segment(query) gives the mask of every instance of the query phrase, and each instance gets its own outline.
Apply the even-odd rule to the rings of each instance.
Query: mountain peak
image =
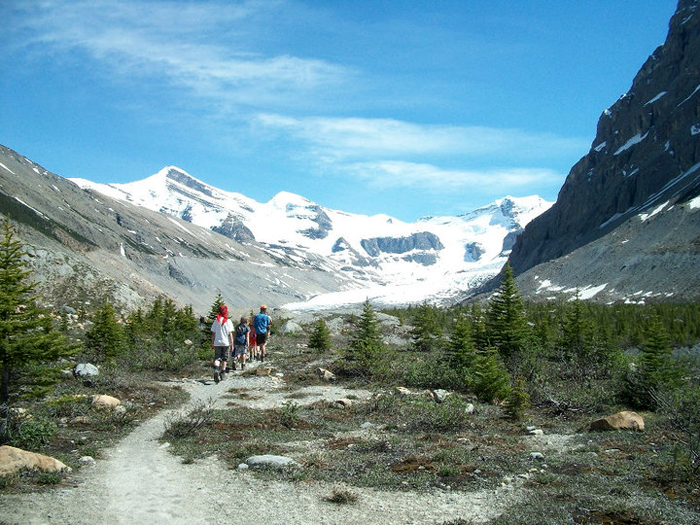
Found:
[[[185,171],[175,166],[168,166],[158,172],[156,176],[165,178],[166,184],[169,182],[173,182],[208,196],[213,196],[213,188],[207,184],[197,179]]]

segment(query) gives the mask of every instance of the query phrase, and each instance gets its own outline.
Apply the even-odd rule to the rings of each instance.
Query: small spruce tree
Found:
[[[105,301],[96,311],[93,317],[93,324],[89,330],[85,333],[85,344],[87,353],[99,361],[104,362],[110,362],[123,353],[126,349],[127,338],[124,329],[117,321],[114,309],[108,301]]]
[[[496,349],[492,347],[477,352],[477,358],[475,361],[474,374],[475,378],[473,388],[474,392],[482,401],[489,402],[506,399],[510,392],[510,377],[505,366],[502,362]]]
[[[589,316],[586,315],[584,304],[577,291],[576,297],[566,312],[562,328],[562,333],[561,346],[564,352],[564,356],[569,359],[578,357],[586,359],[591,357],[593,353],[594,343],[594,330]]]
[[[516,285],[512,268],[507,261],[504,267],[504,277],[501,285],[490,302],[486,317],[486,336],[491,346],[495,347],[506,362],[515,357],[523,350],[529,337],[529,328],[525,316],[524,306]]]
[[[513,420],[517,421],[523,418],[527,410],[531,407],[530,396],[525,387],[525,383],[522,378],[518,378],[512,387],[505,401],[505,410],[508,417]]]
[[[474,382],[474,375],[477,358],[476,348],[473,339],[471,325],[468,320],[462,317],[455,323],[446,348],[447,360],[450,366],[454,368],[465,389],[471,388]]]
[[[208,318],[209,318],[209,325],[207,330],[211,327],[211,323],[215,320],[217,316],[219,311],[219,307],[225,303],[222,295],[219,291],[211,307]]]
[[[319,352],[327,352],[331,347],[331,341],[330,332],[326,323],[321,317],[314,324],[313,330],[310,336],[308,346],[313,349]]]
[[[363,304],[363,309],[359,319],[355,319],[355,331],[345,355],[346,360],[354,363],[357,367],[359,372],[363,374],[371,374],[373,365],[384,350],[383,343],[380,336],[377,317],[368,299]]]
[[[415,350],[423,352],[429,352],[437,350],[444,345],[443,330],[437,316],[436,308],[424,302],[420,305],[415,313],[411,332],[413,343]]]

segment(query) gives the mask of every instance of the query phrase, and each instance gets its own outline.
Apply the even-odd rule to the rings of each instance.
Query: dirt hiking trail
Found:
[[[253,398],[235,402],[255,408],[269,408],[282,405],[290,394],[289,390],[280,391],[283,381],[275,377],[258,377],[234,372],[218,384],[209,379],[177,381],[190,395],[189,403],[175,410],[165,410],[139,426],[113,448],[106,451],[93,467],[85,467],[74,474],[70,485],[37,493],[19,494],[0,494],[0,525],[57,524],[86,525],[233,524],[260,525],[437,524],[460,518],[475,523],[488,521],[501,513],[505,506],[517,503],[517,491],[512,487],[467,493],[435,491],[424,493],[394,492],[352,487],[352,491],[359,496],[356,503],[342,505],[325,501],[334,488],[342,485],[342,479],[336,484],[313,482],[277,482],[257,479],[254,472],[232,469],[213,457],[187,464],[168,451],[168,444],[159,443],[166,421],[180,413],[186,413],[198,404],[213,402],[215,407],[225,407],[232,399],[224,396],[229,389],[238,388],[256,392]],[[369,393],[348,390],[335,386],[303,388],[304,396],[298,403],[311,403],[321,398],[336,399],[352,394],[361,399]]]

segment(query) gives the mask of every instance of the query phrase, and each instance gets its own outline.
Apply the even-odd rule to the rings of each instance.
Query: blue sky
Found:
[[[572,165],[589,151],[600,114],[630,88],[632,80],[649,55],[665,40],[676,0],[405,0],[253,0],[249,1],[67,0],[5,0],[0,3],[0,142],[64,177],[82,177],[98,182],[129,182],[145,178],[167,165],[176,165],[209,184],[265,202],[279,191],[292,191],[330,208],[371,215],[385,213],[408,222],[427,215],[459,215],[507,195],[538,195],[553,201]]]

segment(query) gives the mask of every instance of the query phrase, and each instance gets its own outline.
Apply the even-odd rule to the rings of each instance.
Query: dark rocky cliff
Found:
[[[680,0],[677,10],[670,22],[667,41],[654,51],[638,73],[629,91],[601,115],[591,151],[572,168],[552,208],[529,224],[513,246],[510,262],[517,275],[537,265],[563,256],[606,235],[636,215],[656,208],[667,201],[671,204],[685,202],[700,193],[700,17],[699,0]]]

